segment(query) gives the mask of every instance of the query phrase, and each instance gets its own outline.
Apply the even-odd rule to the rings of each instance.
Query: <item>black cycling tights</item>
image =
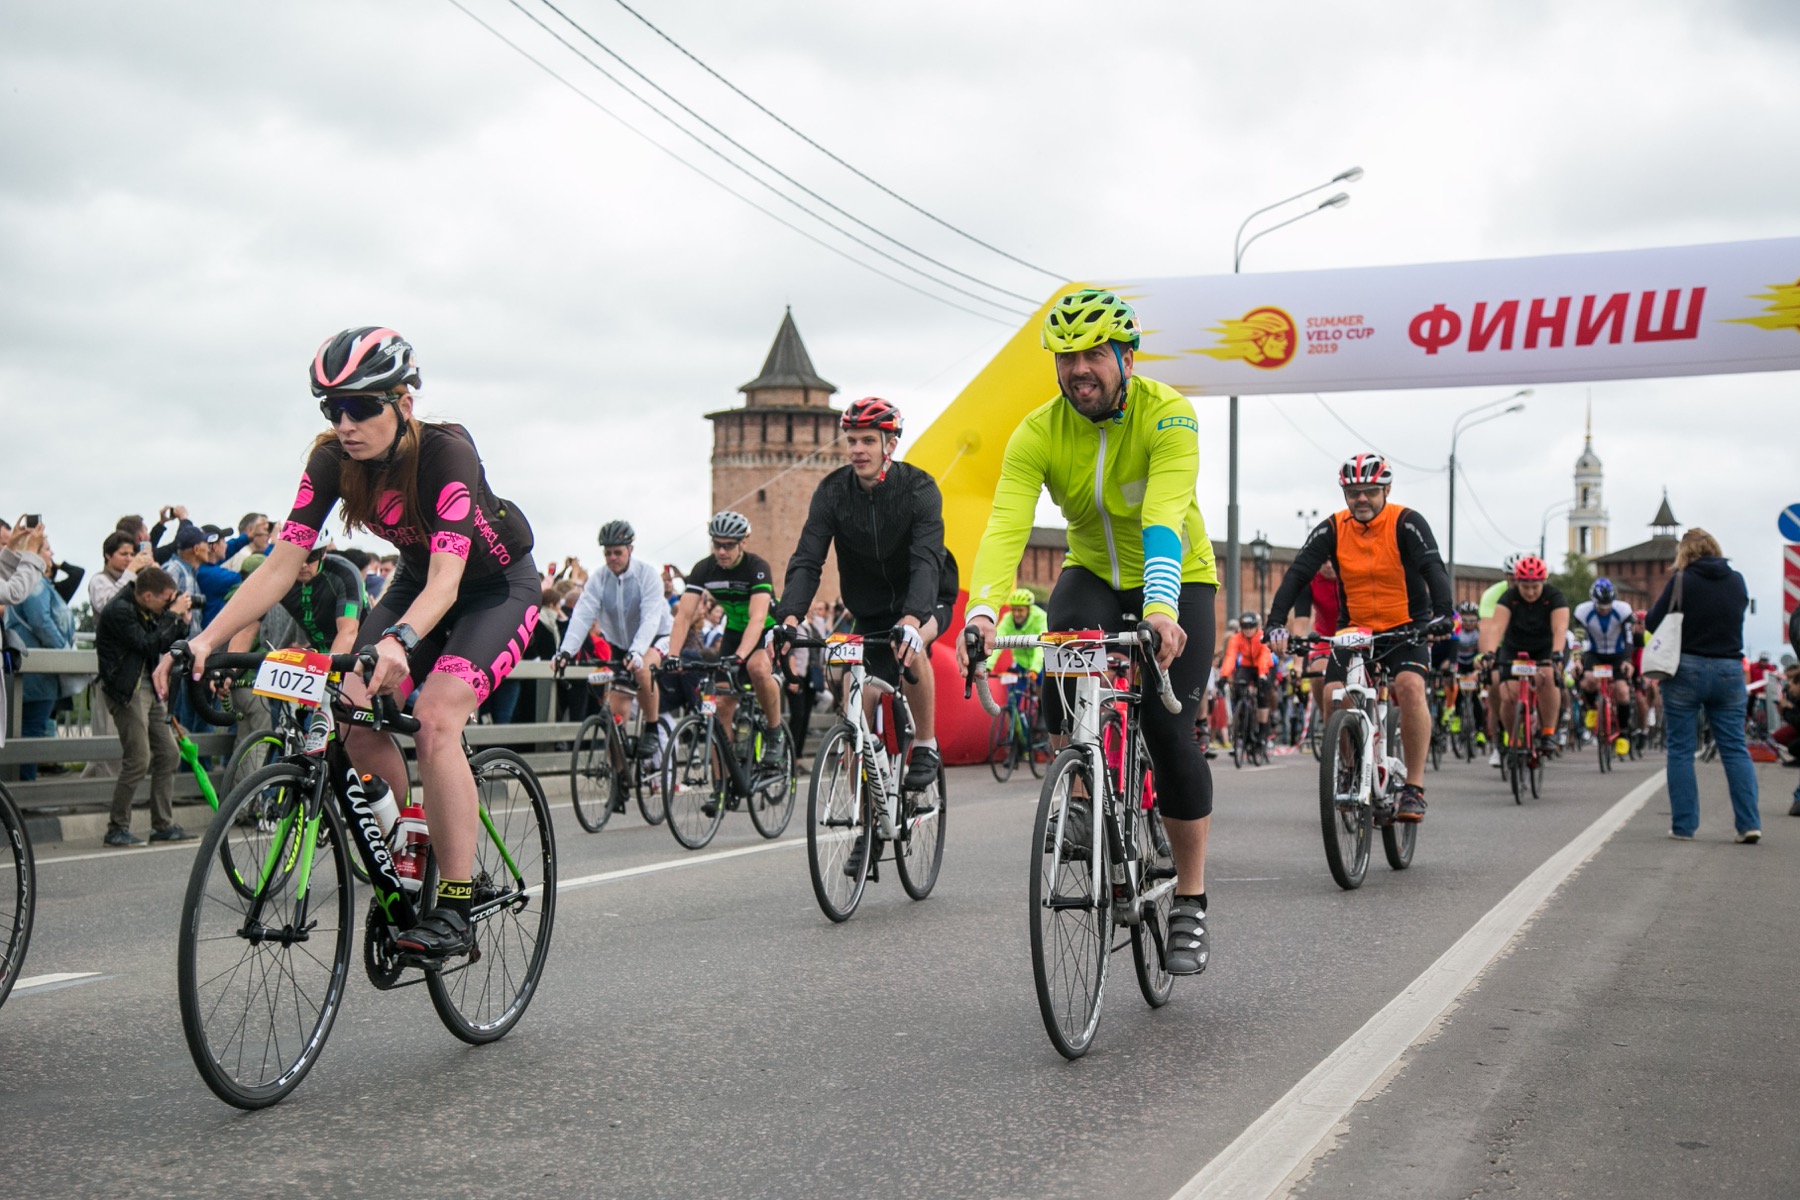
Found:
[[[1196,714],[1204,698],[1215,645],[1214,584],[1184,583],[1180,591],[1178,622],[1188,637],[1185,651],[1170,667],[1171,686],[1181,705],[1180,713],[1170,714],[1153,694],[1146,697],[1140,709],[1142,728],[1155,772],[1158,808],[1166,818],[1194,821],[1212,814],[1213,790],[1209,766],[1194,734]],[[1098,628],[1113,633],[1125,631],[1125,615],[1141,612],[1142,589],[1116,590],[1097,576],[1079,567],[1065,567],[1047,603],[1048,629],[1055,631]],[[1041,702],[1047,726],[1054,731],[1063,728],[1062,702],[1054,681],[1045,680]]]

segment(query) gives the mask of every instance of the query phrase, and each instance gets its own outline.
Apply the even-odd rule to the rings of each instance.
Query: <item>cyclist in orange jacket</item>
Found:
[[[1238,620],[1238,630],[1229,635],[1225,645],[1220,672],[1221,679],[1254,688],[1257,724],[1263,739],[1267,741],[1269,715],[1274,703],[1274,657],[1270,648],[1257,633],[1261,618],[1255,612],[1244,612]]]

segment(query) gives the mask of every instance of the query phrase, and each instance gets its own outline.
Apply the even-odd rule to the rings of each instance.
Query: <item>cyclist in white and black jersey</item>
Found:
[[[658,569],[646,561],[633,559],[635,532],[627,520],[611,520],[598,531],[606,568],[590,573],[568,623],[555,662],[559,669],[575,658],[594,627],[609,644],[615,669],[630,671],[637,681],[637,699],[644,719],[639,748],[640,757],[652,758],[657,749],[659,698],[651,673],[666,654],[673,622]],[[613,690],[607,696],[617,718],[628,712],[630,696]]]
[[[1609,579],[1602,577],[1595,581],[1590,591],[1590,599],[1573,609],[1574,625],[1587,637],[1588,645],[1582,656],[1583,674],[1580,685],[1584,693],[1590,696],[1597,694],[1598,684],[1589,672],[1598,664],[1612,667],[1612,694],[1622,733],[1629,732],[1633,713],[1631,681],[1634,652],[1633,636],[1636,626],[1633,611],[1629,604],[1616,598],[1616,589]]]

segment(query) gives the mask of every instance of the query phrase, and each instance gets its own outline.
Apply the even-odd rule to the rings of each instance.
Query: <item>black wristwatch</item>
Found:
[[[393,637],[399,642],[405,654],[410,655],[416,648],[419,642],[419,636],[409,624],[400,623],[389,627],[383,631],[381,638]]]

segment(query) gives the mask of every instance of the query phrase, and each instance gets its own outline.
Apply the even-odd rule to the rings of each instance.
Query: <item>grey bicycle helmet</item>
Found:
[[[742,540],[751,534],[751,524],[745,516],[733,510],[725,510],[717,513],[711,518],[708,528],[709,537],[720,540]]]
[[[598,542],[602,547],[617,546],[630,546],[634,543],[635,531],[628,521],[614,519],[603,524],[598,533]]]

